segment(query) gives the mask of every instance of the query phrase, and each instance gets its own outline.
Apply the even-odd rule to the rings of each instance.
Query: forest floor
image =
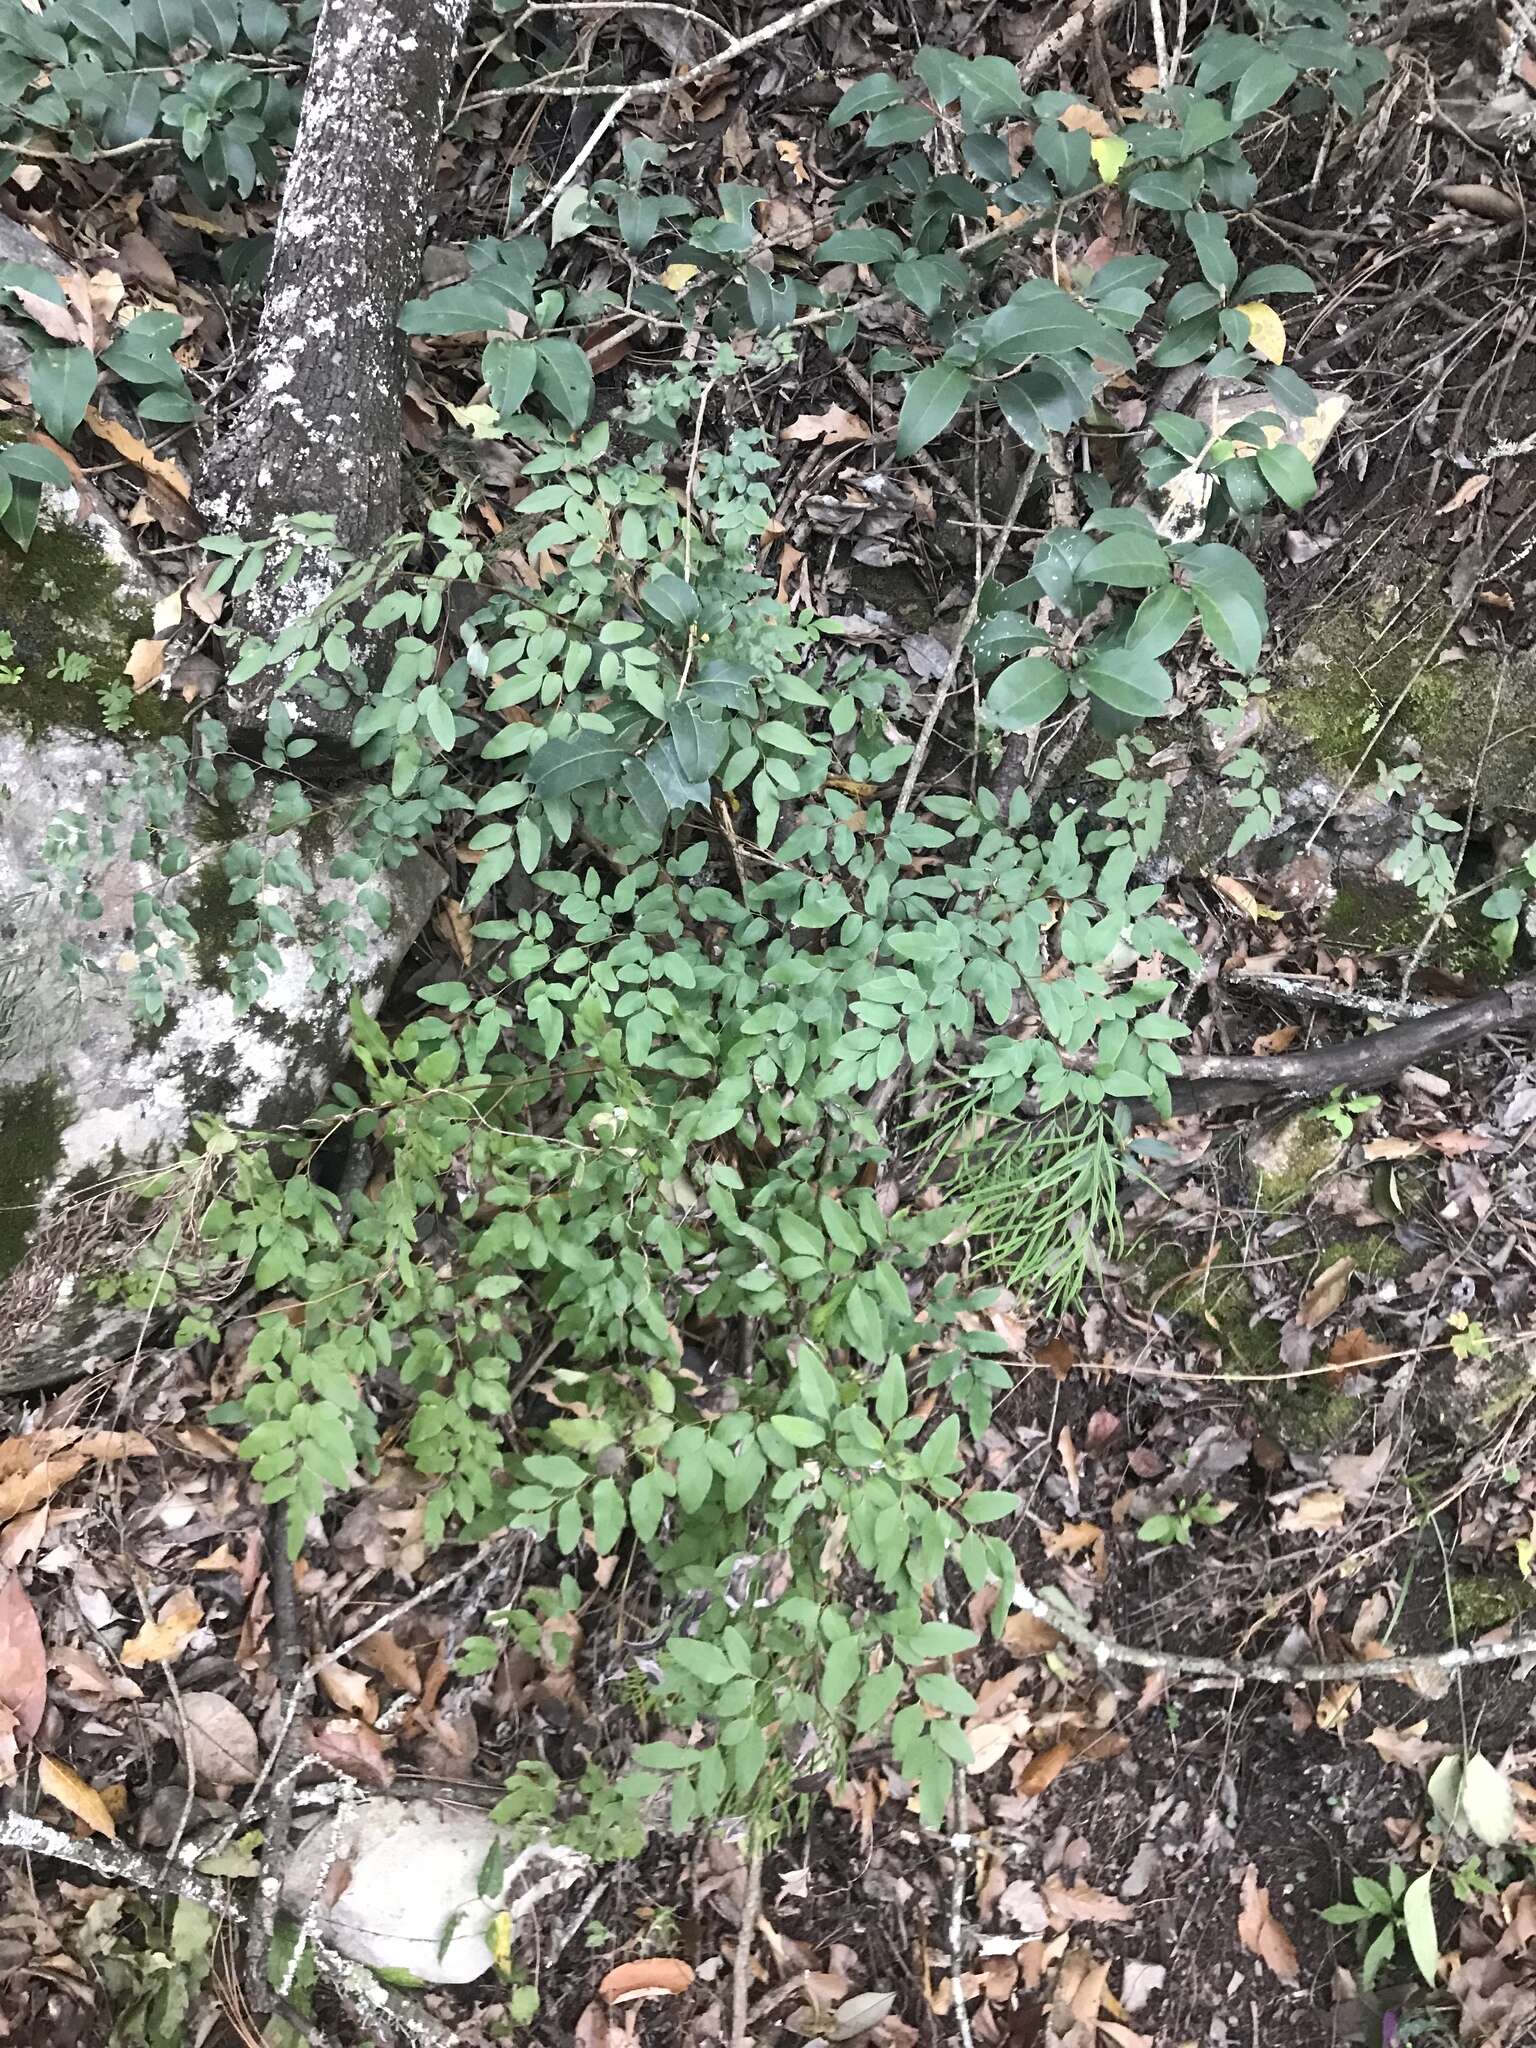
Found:
[[[1536,1742],[1526,1666],[1492,1664],[1434,1683],[1208,1686],[1097,1663],[1023,1614],[967,1662],[977,1760],[952,1837],[922,1831],[887,1753],[854,1750],[848,1784],[803,1783],[766,1858],[752,1954],[752,2037],[1007,2048],[1462,2040],[1502,2048],[1536,2038]],[[1015,1543],[1023,1580],[1062,1584],[1118,1642],[1220,1658],[1376,1655],[1486,1639],[1536,1603],[1536,1417],[1527,1398],[1536,1289],[1536,1068],[1519,1042],[1466,1053],[1306,1119],[1215,1115],[1176,1121],[1127,1214],[1128,1243],[1075,1310],[1047,1325],[1005,1299],[993,1313],[1017,1377],[980,1448],[988,1482],[1023,1496]],[[1469,600],[1450,653],[1516,652],[1534,636],[1536,461],[1488,461],[1483,451],[1536,433],[1536,321],[1517,185],[1479,124],[1501,56],[1469,16],[1397,40],[1387,103],[1354,127],[1288,137],[1246,231],[1256,257],[1305,261],[1322,291],[1292,349],[1302,372],[1353,398],[1312,505],[1265,536],[1279,647],[1296,648],[1334,607],[1418,575]],[[216,1345],[146,1348],[126,1374],[15,1408],[0,1456],[0,1565],[27,1565],[51,1675],[43,1746],[75,1775],[54,1791],[90,1827],[101,1800],[144,1849],[215,1835],[236,1816],[280,1713],[262,1501],[209,1412],[234,1381],[253,1325],[241,1316]],[[637,1725],[622,1673],[650,1630],[644,1588],[601,1583],[483,1681],[454,1674],[454,1651],[487,1608],[541,1583],[537,1546],[427,1555],[420,1489],[390,1451],[300,1570],[312,1657],[356,1645],[319,1674],[329,1710],[307,1732],[316,1759],[373,1787],[431,1788],[488,1809],[518,1760],[541,1757],[564,1778],[629,1747]],[[781,579],[820,610],[856,615],[883,657],[921,678],[970,591],[969,546],[944,548],[989,463],[986,450],[907,471],[897,504],[867,488],[889,421],[829,358],[807,356],[801,380],[758,392],[795,453],[778,513]],[[533,2038],[582,2048],[728,2040],[730,1983],[748,1884],[739,1847],[707,1835],[652,1847],[541,1912]],[[1208,1026],[1209,1050],[1272,1052],[1328,1038],[1350,997],[1392,997],[1422,933],[1341,944],[1304,888],[1248,870],[1168,877],[1228,995]],[[1517,1793],[1516,1835],[1491,1881],[1472,1866],[1442,1907],[1443,1982],[1426,1992],[1402,1943],[1364,2010],[1354,1934],[1319,1917],[1362,1877],[1417,1871],[1432,1766],[1461,1745],[1501,1762]],[[104,2042],[126,1995],[102,1960],[132,1947],[97,1909],[109,1888],[45,1862],[0,1872],[0,2040]],[[780,148],[808,118],[789,89],[762,116],[726,87],[686,133],[700,178]],[[159,203],[105,164],[60,179],[53,229],[114,219],[144,266]],[[615,1962],[676,1955],[697,1972],[689,1995],[611,2011],[595,1988]],[[510,1991],[497,1982],[424,1998],[467,2048],[507,2037]],[[476,232],[474,190],[464,164],[444,170],[445,234]],[[237,1970],[221,1948],[211,1959],[225,2039],[246,2037]],[[410,434],[425,459],[441,430],[425,353]],[[1470,799],[1463,813],[1471,861],[1511,822]],[[1419,986],[1459,994],[1484,985],[1476,963],[1442,961]],[[820,24],[826,65],[853,66],[852,28]],[[184,228],[159,289],[184,282]],[[1109,45],[1117,79],[1147,53]]]

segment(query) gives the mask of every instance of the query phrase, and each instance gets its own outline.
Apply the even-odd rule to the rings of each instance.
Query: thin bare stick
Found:
[[[264,1820],[261,1864],[245,1956],[244,1988],[247,2001],[258,2014],[270,2009],[269,1962],[285,1870],[287,1865],[294,1793],[298,1772],[292,1765],[294,1721],[310,1690],[303,1673],[304,1653],[299,1631],[293,1565],[288,1546],[289,1511],[285,1502],[272,1508],[267,1524],[268,1574],[273,1620],[273,1673],[287,1706],[271,1759],[274,1789]]]
[[[1270,1659],[1237,1660],[1144,1649],[1094,1631],[1062,1590],[1048,1587],[1043,1594],[1021,1585],[1014,1592],[1015,1603],[1092,1656],[1099,1666],[1117,1665],[1162,1672],[1196,1681],[1195,1689],[1265,1683],[1288,1685],[1341,1683],[1383,1679],[1417,1681],[1478,1666],[1514,1661],[1536,1654],[1536,1630],[1501,1641],[1454,1647],[1439,1652],[1364,1660],[1340,1660],[1290,1664]]]
[[[984,587],[995,574],[1013,534],[1041,458],[1035,454],[1028,465],[1000,529],[981,579],[977,582],[957,634],[955,644],[920,733],[893,815],[899,815],[909,809],[938,719],[953,688],[965,650],[967,638],[976,619]]]
[[[574,159],[548,189],[537,208],[516,227],[515,234],[527,233],[552,207],[626,109],[636,101],[697,83],[751,50],[799,28],[830,9],[837,0],[804,0],[804,4],[751,33],[739,38],[674,77],[641,81],[620,88]]]
[[[741,1922],[732,1967],[731,2028],[728,2048],[747,2048],[747,2012],[751,1978],[751,1956],[756,1923],[761,1909],[763,1846],[761,1838],[754,1828],[750,1837]]]

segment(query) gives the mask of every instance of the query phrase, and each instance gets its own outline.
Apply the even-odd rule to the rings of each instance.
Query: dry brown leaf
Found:
[[[678,1995],[686,1991],[694,1980],[695,1970],[683,1959],[671,1957],[650,1957],[620,1965],[606,1974],[599,1984],[599,1995],[611,2005],[648,1997]]]
[[[1103,1532],[1097,1524],[1087,1521],[1066,1523],[1059,1532],[1041,1531],[1041,1542],[1048,1556],[1054,1557],[1072,1557],[1103,1543]]]
[[[799,442],[817,442],[825,444],[866,441],[871,438],[870,428],[858,415],[839,405],[832,404],[821,414],[802,414],[781,431],[781,438]]]
[[[335,1768],[363,1783],[385,1790],[392,1784],[396,1769],[386,1753],[383,1741],[374,1729],[352,1719],[332,1719],[313,1729],[308,1737],[311,1751]]]
[[[1367,1140],[1362,1148],[1363,1157],[1369,1162],[1398,1161],[1422,1155],[1424,1147],[1416,1140],[1393,1136],[1386,1136]]]
[[[39,1784],[42,1791],[63,1806],[90,1831],[114,1839],[117,1831],[111,1810],[101,1794],[68,1766],[43,1753],[38,1759]]]
[[[119,263],[128,274],[173,298],[177,292],[177,281],[173,269],[160,249],[142,232],[134,230],[125,235],[117,251]]]
[[[1386,1348],[1370,1337],[1363,1328],[1356,1326],[1341,1333],[1330,1348],[1327,1360],[1329,1364],[1342,1367],[1352,1367],[1371,1363],[1390,1355]]]
[[[139,1668],[150,1663],[172,1662],[180,1654],[202,1623],[203,1611],[195,1593],[188,1587],[177,1590],[163,1603],[155,1620],[144,1625],[137,1635],[124,1644],[121,1654],[122,1662],[130,1668]]]
[[[463,910],[459,901],[446,895],[440,899],[433,921],[434,927],[449,943],[463,966],[470,967],[473,961],[473,918]]]
[[[1491,1135],[1470,1131],[1449,1128],[1425,1135],[1424,1143],[1445,1157],[1456,1158],[1488,1149],[1498,1143]]]
[[[1421,1770],[1452,1752],[1453,1745],[1426,1739],[1428,1720],[1421,1720],[1404,1729],[1381,1726],[1372,1731],[1365,1739],[1384,1761],[1406,1769]]]
[[[93,1460],[108,1462],[121,1458],[153,1455],[151,1441],[135,1432],[96,1432],[84,1434],[75,1428],[39,1431],[0,1442],[0,1522],[30,1511],[57,1491]]]
[[[1145,63],[1135,67],[1127,73],[1125,83],[1139,94],[1159,90],[1161,82],[1157,66],[1152,63]]]
[[[146,689],[163,673],[166,642],[160,639],[144,638],[135,641],[125,662],[124,670],[138,693]]]
[[[1342,1525],[1346,1501],[1344,1493],[1317,1488],[1306,1495],[1280,1515],[1278,1527],[1286,1531],[1313,1531],[1335,1529]]]
[[[371,1684],[358,1673],[333,1662],[323,1667],[318,1674],[320,1685],[337,1707],[350,1714],[357,1716],[370,1725],[377,1719],[378,1711],[377,1697]]]
[[[1057,1648],[1063,1639],[1058,1631],[1029,1612],[1020,1611],[1010,1615],[1004,1626],[1002,1639],[1003,1645],[1018,1657],[1040,1657]]]
[[[1294,1024],[1285,1024],[1255,1039],[1252,1050],[1258,1057],[1276,1056],[1290,1049],[1300,1035],[1300,1027]]]
[[[1282,916],[1279,911],[1260,902],[1248,886],[1234,876],[1219,875],[1213,878],[1213,885],[1222,896],[1242,911],[1252,921],[1277,920]]]
[[[1258,1886],[1256,1865],[1249,1863],[1243,1872],[1238,1933],[1243,1946],[1259,1958],[1273,1974],[1286,1983],[1295,1983],[1297,1976],[1297,1958],[1291,1938],[1270,1909],[1268,1888]]]
[[[1032,1712],[1026,1708],[1020,1708],[994,1718],[972,1720],[965,1725],[965,1732],[972,1751],[972,1761],[966,1768],[971,1775],[980,1775],[997,1763],[1025,1738],[1032,1723]]]
[[[1074,1759],[1075,1751],[1071,1743],[1059,1742],[1033,1756],[1015,1779],[1014,1790],[1018,1797],[1027,1799],[1038,1796],[1045,1791]]]
[[[403,1646],[388,1631],[381,1631],[357,1645],[355,1653],[358,1659],[380,1673],[398,1690],[416,1696],[420,1694],[421,1684],[416,1654]]]
[[[1393,1450],[1393,1439],[1388,1435],[1367,1454],[1361,1455],[1348,1453],[1337,1455],[1329,1462],[1328,1475],[1334,1486],[1338,1487],[1349,1501],[1357,1505],[1367,1503],[1376,1492],[1386,1474]]]
[[[1354,1259],[1344,1254],[1326,1268],[1302,1297],[1298,1311],[1298,1320],[1305,1329],[1315,1329],[1340,1307],[1347,1295],[1350,1276],[1354,1269]]]
[[[1075,1924],[1118,1924],[1136,1918],[1136,1907],[1082,1883],[1067,1886],[1054,1874],[1043,1881],[1042,1894],[1051,1924],[1063,1929]]]
[[[203,1785],[235,1786],[253,1783],[259,1771],[260,1755],[256,1730],[241,1710],[221,1695],[210,1693],[184,1693],[181,1702],[192,1766]]]
[[[1082,131],[1093,137],[1105,138],[1112,132],[1105,116],[1097,107],[1081,102],[1074,102],[1061,111],[1058,117],[1062,127],[1070,131]]]
[[[8,1572],[0,1576],[0,1702],[12,1715],[23,1736],[30,1741],[36,1734],[46,1705],[47,1659],[37,1615],[17,1573]]]
[[[87,406],[85,420],[92,432],[140,470],[163,483],[184,501],[190,503],[192,495],[191,485],[184,472],[173,458],[158,456],[129,428],[109,418],[94,406]]]
[[[69,345],[78,345],[89,342],[89,321],[84,319],[72,304],[59,304],[21,287],[12,286],[10,290],[18,305],[50,338]]]

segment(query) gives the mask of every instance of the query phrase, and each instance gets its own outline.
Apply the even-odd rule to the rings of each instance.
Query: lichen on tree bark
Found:
[[[396,531],[400,520],[400,411],[407,362],[398,309],[417,283],[432,172],[446,98],[467,15],[467,0],[325,0],[279,221],[270,275],[243,406],[207,457],[200,487],[201,506],[213,527],[259,538],[296,513],[332,519],[340,548],[364,554]],[[337,576],[325,553],[313,550],[287,582],[264,576],[246,598],[236,623],[269,641],[330,594]],[[236,731],[260,730],[281,677],[268,668],[230,696],[227,714]],[[350,728],[351,716],[296,698],[290,706],[301,729],[340,737]]]

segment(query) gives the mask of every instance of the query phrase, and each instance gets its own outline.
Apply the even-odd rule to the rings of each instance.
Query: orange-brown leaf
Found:
[[[604,1976],[599,1985],[599,1993],[610,2005],[641,1998],[678,1995],[686,1991],[694,1981],[695,1971],[685,1960],[673,1957],[650,1957],[619,1965]]]
[[[101,1794],[68,1766],[44,1753],[38,1760],[40,1789],[47,1795],[62,1805],[92,1832],[115,1839],[116,1828],[111,1811]]]
[[[1268,1888],[1258,1886],[1256,1865],[1250,1863],[1243,1872],[1238,1933],[1243,1946],[1260,1958],[1269,1970],[1284,1982],[1295,1983],[1297,1976],[1297,1957],[1290,1937],[1270,1909]]]

